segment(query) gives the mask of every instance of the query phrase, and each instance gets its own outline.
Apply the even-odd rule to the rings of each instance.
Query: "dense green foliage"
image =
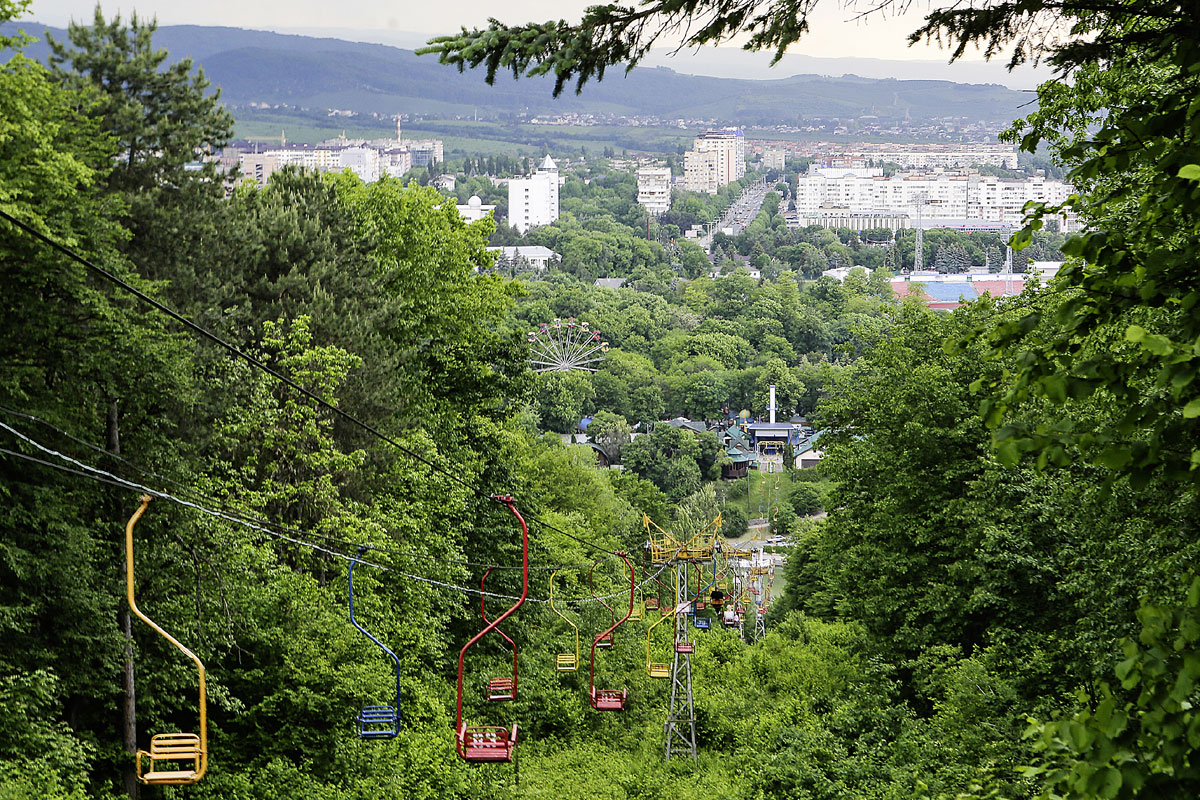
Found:
[[[708,276],[673,226],[716,214],[731,197],[680,197],[676,220],[649,224],[630,203],[630,176],[605,171],[567,179],[562,220],[525,236],[564,255],[547,273],[500,274],[486,250],[493,223],[464,224],[449,199],[416,184],[283,172],[266,187],[223,192],[216,175],[188,171],[181,154],[227,132],[199,76],[161,69],[147,30],[98,20],[103,37],[72,36],[77,53],[50,70],[18,56],[0,70],[0,208],[215,331],[313,395],[299,394],[2,221],[5,329],[0,347],[0,798],[116,797],[129,791],[134,748],[154,733],[195,727],[195,677],[178,653],[125,611],[122,532],[143,483],[159,494],[135,532],[134,566],[140,606],[205,660],[209,677],[211,771],[194,789],[144,789],[143,796],[235,798],[485,797],[634,798],[1192,798],[1197,792],[1199,620],[1193,299],[1196,183],[1194,44],[1162,24],[1165,46],[1110,65],[1149,82],[1119,85],[1099,68],[1079,76],[1101,99],[1045,88],[1042,108],[1015,130],[1049,141],[1078,182],[1091,231],[1062,245],[1081,260],[1047,288],[942,314],[893,298],[880,272],[804,282],[805,268]],[[642,514],[685,536],[725,507],[733,534],[760,512],[790,541],[763,637],[716,629],[698,636],[693,665],[700,760],[662,763],[661,736],[669,686],[647,676],[645,623],[630,624],[596,661],[596,686],[628,688],[630,708],[618,716],[589,709],[586,672],[558,674],[553,656],[573,648],[572,628],[544,604],[551,583],[587,642],[615,618],[589,594],[621,596],[625,568],[593,548],[642,553]],[[506,652],[490,641],[469,656],[464,711],[468,721],[520,725],[521,769],[464,765],[453,753],[456,650],[482,626],[475,592],[486,566],[518,563],[517,528],[490,492],[511,492],[531,523],[531,601],[504,628],[521,647],[521,695],[511,704],[486,704],[483,679],[506,669]],[[784,414],[807,413],[824,428],[822,468],[714,486],[723,458],[716,437],[650,421],[761,408],[773,383]],[[533,376],[521,340],[532,325],[560,316],[587,317],[613,345],[597,374]],[[373,547],[356,573],[358,618],[400,653],[402,734],[390,742],[359,741],[351,723],[359,706],[391,701],[391,667],[346,618],[347,560],[361,543]],[[723,254],[773,261],[789,246],[856,261],[872,246],[831,233],[778,231],[779,195]],[[592,449],[562,445],[557,435],[594,410],[593,437],[628,469],[598,470]],[[186,107],[187,132],[142,128],[139,108]],[[127,669],[135,676],[137,728],[130,743],[123,712]],[[510,596],[520,589],[516,571],[493,572],[487,590]],[[95,71],[130,76],[125,97]],[[180,136],[137,150],[129,136]],[[599,275],[629,278],[620,290],[595,287]],[[1079,116],[1110,111],[1097,133]],[[24,5],[0,0],[0,18]]]

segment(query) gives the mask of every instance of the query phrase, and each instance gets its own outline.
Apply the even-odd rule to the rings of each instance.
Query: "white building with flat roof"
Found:
[[[509,199],[508,210],[510,226],[524,234],[531,227],[550,224],[557,220],[559,215],[559,174],[555,163],[548,154],[534,174],[527,178],[514,178],[508,181]]]
[[[882,212],[915,216],[977,220],[1014,226],[1023,222],[1025,203],[1035,201],[1057,204],[1062,202],[1074,191],[1069,183],[1040,176],[1020,179],[999,178],[968,171],[949,171],[901,172],[889,177],[878,174],[862,174],[858,171],[815,169],[798,178],[795,205],[800,216],[819,214],[822,209],[838,209],[857,214]]]
[[[710,130],[698,136],[694,141],[692,149],[684,154],[684,183],[687,190],[714,194],[721,187],[739,179],[745,175],[745,139],[741,129]]]
[[[637,173],[638,203],[646,208],[649,214],[656,216],[669,210],[671,202],[671,189],[672,177],[670,167],[644,166],[638,169]]]
[[[380,176],[380,154],[377,149],[365,147],[350,147],[342,149],[339,154],[340,168],[349,169],[353,172],[365,183],[370,183],[378,180]]]
[[[478,221],[490,215],[494,212],[495,206],[482,204],[481,197],[474,195],[469,198],[467,205],[456,205],[458,212],[466,222],[471,223]]]
[[[781,148],[765,148],[762,153],[762,165],[765,170],[784,170],[786,163],[786,151]]]
[[[546,269],[551,261],[558,258],[558,254],[543,246],[505,246],[503,247],[487,247],[487,251],[497,253],[497,261],[502,259],[510,265],[514,265],[522,261],[526,262],[535,269],[542,270]]]

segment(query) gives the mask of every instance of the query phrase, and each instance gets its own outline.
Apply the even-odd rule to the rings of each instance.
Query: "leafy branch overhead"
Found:
[[[739,34],[749,34],[746,50],[775,49],[775,61],[808,30],[807,17],[816,0],[648,0],[639,6],[599,5],[590,7],[577,25],[562,21],[509,26],[492,17],[486,30],[461,30],[461,34],[432,38],[428,47],[418,50],[418,54],[438,54],[440,63],[456,65],[460,71],[486,64],[488,84],[493,83],[500,68],[512,71],[514,78],[554,74],[555,80],[554,96],[559,96],[567,82],[574,80],[577,94],[589,79],[602,80],[608,66],[623,64],[631,70],[662,36],[681,42],[680,47],[698,46],[727,40]]]
[[[608,66],[624,65],[627,72],[639,63],[659,40],[684,48],[718,44],[745,36],[744,50],[773,50],[776,64],[790,47],[809,33],[809,17],[819,0],[645,0],[636,6],[610,4],[590,6],[577,24],[562,20],[511,26],[490,17],[488,29],[462,29],[458,34],[435,37],[418,54],[438,54],[440,63],[455,65],[460,71],[485,65],[487,82],[492,85],[499,70],[511,71],[514,78],[554,75],[554,96],[558,97],[568,82],[574,82],[577,94],[590,79],[602,80]],[[907,37],[910,45],[926,40],[947,48],[953,62],[974,46],[990,58],[1007,54],[1009,68],[1028,62],[1046,61],[1063,71],[1106,58],[1114,51],[1134,47],[1154,47],[1166,32],[1181,32],[1186,26],[1173,4],[1152,0],[1009,0],[964,6],[957,3],[930,12],[922,26]],[[881,0],[867,4],[855,16],[859,18],[908,11],[910,0]]]

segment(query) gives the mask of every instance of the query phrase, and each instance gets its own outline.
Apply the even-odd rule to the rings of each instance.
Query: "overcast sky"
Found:
[[[856,20],[856,9],[877,5],[879,0],[822,0],[810,20],[811,33],[791,48],[782,63],[769,69],[770,53],[746,53],[734,44],[720,48],[706,47],[695,53],[690,50],[669,57],[665,50],[656,51],[642,63],[646,66],[664,65],[683,73],[748,78],[782,78],[796,73],[840,74],[849,73],[875,78],[938,79],[970,83],[1000,83],[1016,89],[1030,89],[1049,76],[1046,69],[1022,68],[1011,74],[1004,70],[1002,58],[985,64],[977,54],[969,53],[965,62],[947,66],[948,53],[931,43],[908,47],[905,37],[920,26],[931,5],[929,0],[910,0],[907,14],[887,12]],[[422,45],[430,36],[456,32],[462,27],[485,27],[493,14],[508,24],[557,19],[578,20],[586,7],[601,0],[451,0],[431,3],[408,0],[150,0],[104,0],[105,16],[136,10],[139,14],[156,16],[160,25],[218,25],[380,43],[411,49]],[[96,0],[34,0],[26,18],[61,28],[70,20],[91,20]],[[660,46],[678,44],[668,38],[659,41]],[[843,60],[813,62],[812,58]]]
[[[156,15],[161,25],[185,24],[216,25],[275,30],[304,29],[353,29],[434,34],[455,32],[460,27],[483,27],[492,15],[509,24],[556,19],[578,20],[585,8],[600,0],[454,0],[430,3],[411,0],[228,0],[125,0],[102,3],[106,15],[136,10],[141,14]],[[945,59],[945,54],[934,46],[906,47],[905,36],[918,27],[929,3],[915,2],[904,17],[876,15],[866,22],[853,22],[854,7],[834,0],[823,0],[811,21],[812,34],[789,52],[825,57],[850,56],[896,59]],[[95,0],[34,0],[28,18],[60,27],[70,19],[84,20],[92,18]]]

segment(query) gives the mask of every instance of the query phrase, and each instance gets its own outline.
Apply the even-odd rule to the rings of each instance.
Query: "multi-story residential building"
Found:
[[[786,155],[786,151],[781,148],[765,148],[762,154],[762,165],[764,169],[769,170],[775,169],[781,171],[785,169]]]
[[[685,188],[692,191],[715,193],[719,188],[739,179],[745,175],[745,139],[741,129],[708,130],[694,140],[693,149],[684,154],[684,170]]]
[[[393,177],[402,177],[414,167],[412,152],[403,147],[393,147],[380,151],[380,168],[381,174]]]
[[[534,174],[527,178],[515,178],[508,181],[509,199],[508,208],[509,224],[521,233],[526,232],[530,227],[549,224],[558,219],[559,213],[559,174],[555,163],[548,154]]]
[[[373,148],[365,147],[346,147],[339,152],[339,169],[350,169],[365,183],[377,181],[380,176],[380,162],[379,151]]]
[[[343,136],[325,141],[315,147],[308,145],[286,145],[263,152],[246,152],[239,148],[229,148],[225,153],[234,153],[240,159],[242,176],[264,186],[274,171],[289,165],[304,169],[326,172],[350,168],[366,182],[377,180],[384,175],[398,177],[403,176],[415,166],[422,166],[443,161],[443,144],[441,140],[424,140],[402,139],[397,125],[397,139],[379,139],[375,140],[349,139]]]
[[[242,153],[238,159],[237,166],[241,179],[253,181],[259,185],[265,185],[272,174],[280,168],[276,157],[267,153]]]
[[[904,168],[959,168],[988,165],[1011,169],[1018,169],[1018,155],[1010,145],[978,145],[959,148],[946,148],[942,146],[909,145],[902,148],[884,145],[880,147],[840,150],[840,156],[871,161],[878,163],[892,163]]]
[[[649,215],[656,216],[669,210],[671,202],[671,189],[672,177],[670,167],[644,166],[638,169],[637,173],[638,203],[646,208]]]
[[[1021,179],[999,178],[966,171],[901,172],[887,178],[876,168],[854,168],[840,169],[816,168],[799,177],[795,199],[796,209],[800,216],[817,213],[823,207],[841,209],[856,213],[875,212],[903,213],[931,218],[950,218],[964,220],[977,220],[1011,226],[1019,225],[1023,221],[1025,204],[1031,200],[1059,204],[1072,193],[1070,184],[1040,176]]]
[[[911,219],[908,214],[900,212],[876,211],[852,211],[847,208],[823,207],[815,211],[806,213],[792,212],[784,214],[787,227],[791,229],[815,226],[827,228],[844,228],[857,231],[887,228],[893,231],[911,227]]]
[[[683,166],[684,178],[684,188],[691,191],[715,194],[720,187],[716,176],[717,170],[717,154],[712,152],[703,152],[693,150],[684,152]]]

